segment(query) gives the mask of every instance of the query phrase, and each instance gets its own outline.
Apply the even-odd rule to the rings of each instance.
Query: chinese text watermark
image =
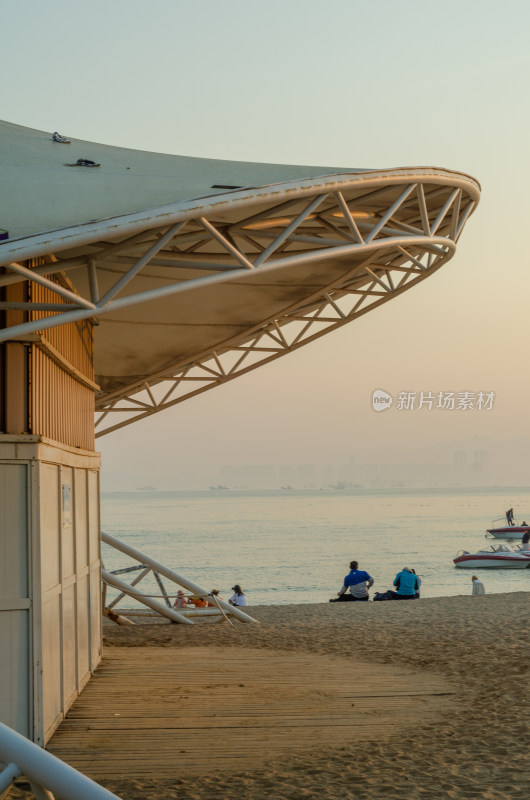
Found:
[[[474,391],[440,391],[436,392],[426,391],[399,391],[395,400],[395,410],[400,411],[427,410],[454,411],[488,411],[493,409],[496,392]],[[372,392],[372,406],[375,411],[384,411],[390,409],[394,402],[394,398],[386,391],[379,389]]]

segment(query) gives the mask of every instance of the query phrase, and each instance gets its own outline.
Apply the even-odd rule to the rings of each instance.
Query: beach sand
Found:
[[[257,686],[266,672],[279,677],[285,703],[291,702],[313,704],[315,687],[301,690],[295,678],[299,656],[317,656],[324,672],[333,673],[333,659],[345,681],[348,666],[355,685],[361,689],[371,672],[385,683],[385,670],[398,670],[404,677],[418,675],[417,684],[448,690],[445,699],[436,706],[421,706],[411,697],[408,717],[398,727],[378,717],[377,705],[365,710],[364,719],[378,718],[378,725],[355,732],[360,710],[351,709],[351,730],[306,739],[295,735],[274,748],[261,729],[246,728],[245,735],[260,756],[227,763],[222,769],[206,760],[203,767],[181,771],[178,778],[134,776],[134,762],[127,773],[99,781],[125,800],[232,800],[294,800],[299,798],[389,800],[462,800],[469,798],[508,800],[530,797],[530,778],[527,754],[529,742],[528,593],[477,596],[458,596],[407,602],[321,604],[249,607],[259,625],[198,624],[192,627],[145,621],[133,627],[121,627],[104,621],[104,655],[111,659],[117,648],[145,647],[151,655],[158,648],[174,648],[175,658],[197,647],[215,674],[216,654],[226,660],[227,653],[247,664],[245,686],[252,687],[253,671],[244,660],[246,654],[259,655],[261,668],[254,671]],[[291,676],[288,655],[295,657]]]

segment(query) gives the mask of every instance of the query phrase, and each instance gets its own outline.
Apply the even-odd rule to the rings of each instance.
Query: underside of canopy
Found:
[[[277,358],[350,321],[398,295],[433,273],[453,255],[464,226],[479,201],[480,187],[472,177],[443,169],[420,167],[365,171],[221,161],[155,154],[81,142],[57,143],[48,134],[5,124],[0,127],[0,156],[9,178],[0,195],[0,227],[8,230],[8,238],[0,243],[0,287],[27,281],[26,300],[15,303],[0,298],[0,310],[23,311],[24,321],[0,329],[0,341],[41,336],[51,327],[84,319],[95,320],[98,436],[143,418]],[[51,288],[57,301],[40,302],[39,287]],[[67,166],[80,158],[92,160],[101,166]]]

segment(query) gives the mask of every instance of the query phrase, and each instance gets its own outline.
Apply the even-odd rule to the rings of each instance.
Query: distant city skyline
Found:
[[[252,463],[218,464],[167,474],[140,469],[137,474],[129,473],[118,475],[113,471],[102,470],[102,490],[107,491],[131,491],[149,488],[153,490],[257,489],[372,488],[437,488],[505,486],[530,486],[530,469],[525,454],[530,446],[530,438],[521,437],[514,441],[484,443],[474,440],[442,444],[421,450],[388,452],[386,462],[379,453],[369,460],[352,456],[347,461],[327,463],[267,463],[256,460]]]

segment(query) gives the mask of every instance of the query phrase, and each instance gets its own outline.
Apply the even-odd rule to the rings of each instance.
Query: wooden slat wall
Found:
[[[94,390],[81,383],[54,361],[37,345],[32,345],[30,363],[30,425],[31,433],[44,435],[64,444],[90,450],[94,450]],[[94,381],[93,340],[93,330],[91,321],[81,321],[56,327],[43,332],[43,337],[71,365],[90,380]],[[62,303],[61,298],[50,289],[36,284],[30,284],[31,301],[46,303]],[[30,319],[34,320],[49,316],[50,312],[31,312]],[[29,267],[38,265],[30,261]]]

